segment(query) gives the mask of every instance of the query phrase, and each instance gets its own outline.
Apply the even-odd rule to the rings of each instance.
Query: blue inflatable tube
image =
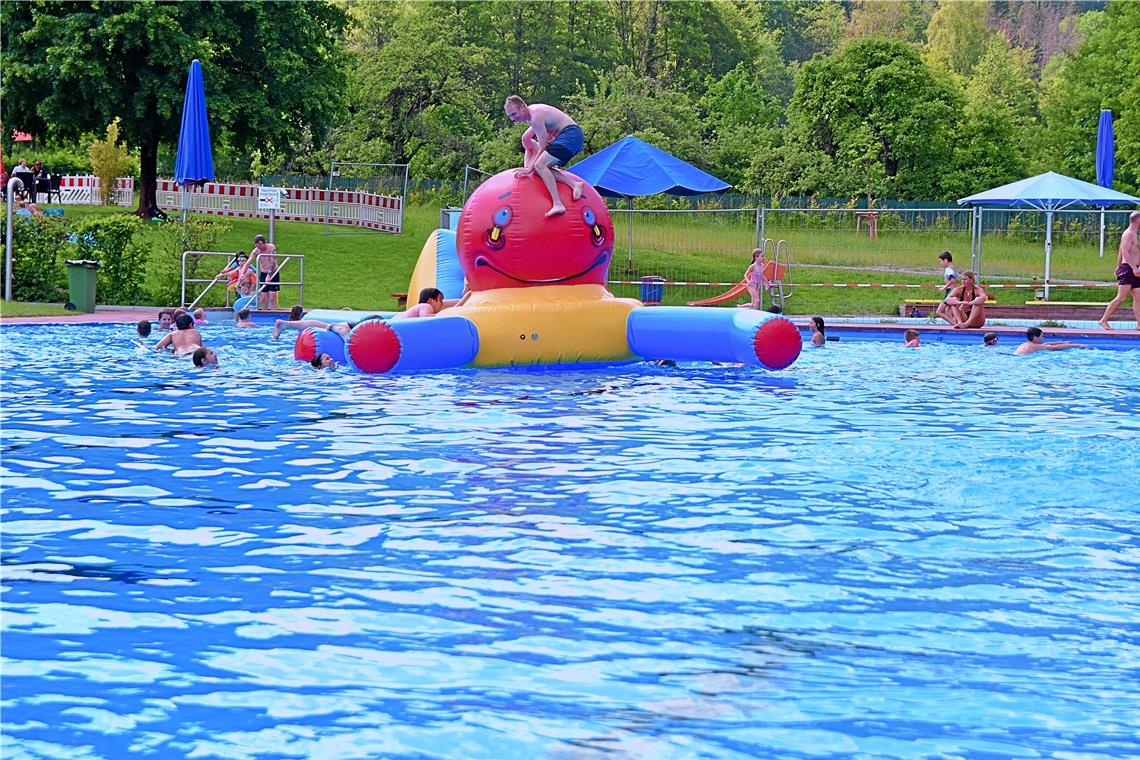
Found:
[[[714,309],[691,307],[648,307],[631,310],[627,322],[627,337],[632,353],[646,359],[669,359],[683,361],[712,361],[735,362],[781,370],[791,364],[800,352],[802,341],[798,328],[783,316],[744,308]]]
[[[479,348],[478,332],[472,321],[464,317],[437,316],[429,318],[384,320],[374,319],[364,321],[353,328],[346,343],[346,357],[349,365],[355,370],[366,373],[407,372],[456,368],[467,365],[475,358]]]
[[[365,311],[343,310],[314,309],[304,313],[302,319],[320,321],[330,324],[341,322],[355,323],[371,317],[382,317],[387,318],[400,312],[382,311]]]
[[[339,364],[346,364],[345,345],[344,339],[338,334],[330,330],[313,329],[314,345],[314,355],[318,356],[323,353],[327,353],[335,361]]]
[[[443,292],[445,299],[457,299],[462,296],[465,278],[458,258],[456,246],[456,233],[451,230],[440,229],[435,231],[436,239],[436,274],[435,287]],[[414,297],[409,292],[409,298]]]

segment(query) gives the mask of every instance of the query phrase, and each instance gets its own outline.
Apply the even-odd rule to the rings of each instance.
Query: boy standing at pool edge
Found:
[[[573,201],[581,197],[586,183],[569,179],[559,168],[581,151],[584,141],[582,130],[567,114],[550,105],[538,103],[528,105],[519,95],[511,95],[505,100],[504,110],[512,122],[527,122],[529,128],[523,133],[522,142],[525,154],[523,167],[514,173],[518,178],[537,173],[551,196],[552,206],[545,216],[550,217],[563,214],[566,210],[557,192],[557,182],[571,187]]]

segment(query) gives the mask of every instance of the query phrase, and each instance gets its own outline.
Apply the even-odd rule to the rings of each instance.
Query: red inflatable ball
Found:
[[[757,330],[753,340],[755,354],[760,362],[769,369],[780,370],[792,364],[800,354],[802,346],[802,339],[798,329],[789,319],[778,317],[764,321]]]
[[[313,328],[306,328],[300,332],[294,344],[293,353],[295,360],[310,362],[316,354],[316,336]]]
[[[512,169],[491,177],[479,186],[464,205],[457,228],[457,253],[469,287],[472,291],[552,285],[605,284],[614,244],[613,225],[608,211],[601,197],[593,187],[568,171],[562,173],[573,182],[581,182],[581,197],[574,201],[572,188],[560,183],[555,184],[567,212],[553,217],[545,216],[551,207],[551,197],[537,174],[517,178]]]
[[[399,360],[401,348],[398,336],[383,320],[371,319],[357,324],[350,333],[345,345],[345,355],[349,364],[358,371],[371,374],[379,374],[391,370]]]

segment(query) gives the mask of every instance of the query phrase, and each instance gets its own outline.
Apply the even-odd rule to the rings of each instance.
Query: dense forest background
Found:
[[[501,104],[509,93],[560,106],[584,126],[587,154],[633,133],[729,181],[741,192],[775,198],[793,195],[945,201],[1042,171],[1054,170],[1092,181],[1098,111],[1112,108],[1116,131],[1116,189],[1140,192],[1140,2],[1040,2],[873,0],[478,2],[427,2],[273,3],[4,3],[4,79],[2,86],[5,156],[12,156],[12,127],[45,136],[40,148],[66,156],[117,116],[130,147],[163,174],[172,168],[186,65],[193,56],[204,62],[218,176],[241,180],[282,173],[327,174],[332,161],[409,163],[414,178],[455,179],[467,165],[493,172],[521,162],[520,127],[508,123]],[[59,36],[63,29],[76,36],[98,28],[93,40],[78,46]],[[130,52],[112,48],[134,41],[139,65],[131,68]]]

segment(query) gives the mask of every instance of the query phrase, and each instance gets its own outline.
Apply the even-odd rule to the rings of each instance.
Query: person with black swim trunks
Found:
[[[1140,330],[1140,241],[1140,211],[1133,211],[1129,217],[1129,225],[1122,235],[1118,253],[1118,265],[1115,271],[1118,288],[1117,294],[1108,305],[1104,314],[1098,323],[1105,330],[1113,330],[1108,321],[1121,303],[1131,295],[1133,312],[1137,322],[1137,329]]]
[[[258,280],[262,286],[258,296],[258,310],[277,310],[280,278],[276,256],[276,245],[268,243],[261,234],[254,237],[254,247],[251,254],[256,257],[258,265]]]
[[[537,173],[551,196],[552,206],[545,216],[550,217],[565,213],[566,209],[557,192],[557,182],[571,187],[572,201],[580,199],[586,183],[571,178],[560,170],[571,158],[582,150],[584,138],[581,128],[567,114],[550,105],[538,103],[528,105],[519,95],[511,95],[505,101],[504,110],[512,122],[527,122],[529,128],[523,133],[522,140],[525,154],[523,167],[515,172],[515,176],[522,177]]]

